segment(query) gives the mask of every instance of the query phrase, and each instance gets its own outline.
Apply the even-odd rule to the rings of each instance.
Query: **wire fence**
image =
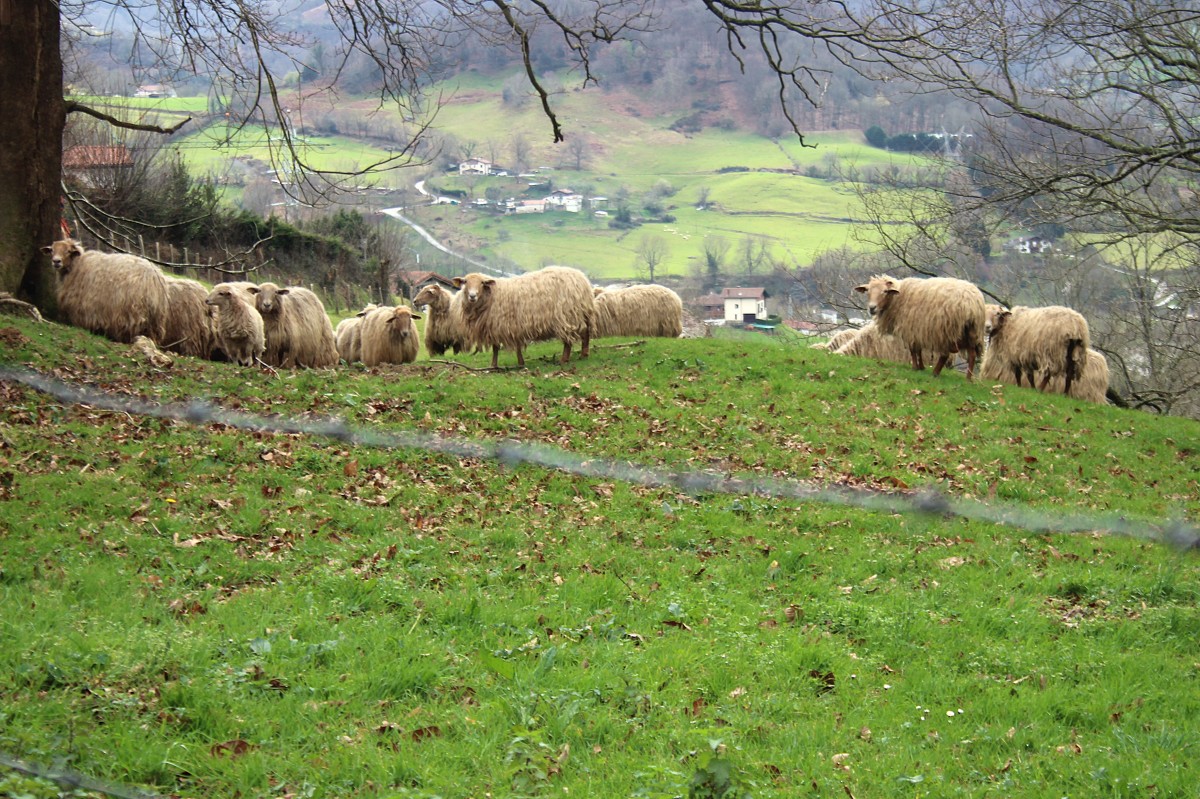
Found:
[[[89,792],[98,793],[118,799],[156,799],[160,795],[102,781],[59,766],[49,766],[29,761],[0,752],[0,767],[5,767],[27,776],[50,781],[70,789],[78,789]],[[36,794],[22,793],[19,796],[31,796]],[[9,795],[6,791],[3,796]]]
[[[66,405],[81,405],[114,412],[178,421],[197,426],[215,424],[259,433],[296,434],[335,440],[348,445],[384,449],[418,450],[448,456],[486,460],[510,467],[526,465],[589,478],[620,481],[645,487],[668,488],[687,495],[725,495],[793,500],[896,514],[932,515],[991,523],[1038,533],[1096,533],[1161,542],[1185,551],[1200,551],[1200,529],[1181,519],[1168,520],[1139,518],[1116,513],[1054,513],[1015,503],[987,503],[934,490],[895,491],[707,471],[656,468],[605,458],[589,458],[549,445],[512,441],[476,441],[427,433],[352,426],[341,418],[293,418],[259,415],[229,410],[208,402],[164,403],[106,392],[60,380],[32,370],[0,366],[0,381],[19,384],[48,395]]]

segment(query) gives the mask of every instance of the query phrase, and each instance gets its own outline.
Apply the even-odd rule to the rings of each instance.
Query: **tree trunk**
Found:
[[[59,237],[62,133],[65,118],[60,47],[60,14],[58,4],[49,0],[0,0],[0,191],[0,291],[8,291],[29,300],[52,315],[54,309],[54,277],[47,258],[40,253],[40,248]]]

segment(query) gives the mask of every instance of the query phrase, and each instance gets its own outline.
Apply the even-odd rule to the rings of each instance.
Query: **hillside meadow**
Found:
[[[1161,520],[1195,526],[1200,515],[1200,426],[1185,419],[1163,418],[831,355],[801,344],[747,334],[695,340],[599,341],[588,360],[558,365],[556,343],[532,346],[526,370],[486,371],[487,354],[373,370],[361,368],[276,373],[180,358],[165,372],[139,365],[122,346],[62,326],[3,319],[0,367],[28,369],[131,400],[186,404],[176,419],[57,401],[13,379],[0,385],[0,753],[179,797],[825,797],[1193,796],[1200,732],[1200,572],[1196,554],[1155,540]],[[1030,522],[1121,516],[1139,535],[1049,534],[939,513],[937,502],[904,513],[583,475],[611,462],[674,472],[876,489],[896,503],[933,488],[952,501],[1021,509]],[[56,796],[50,783],[0,771],[0,785],[12,795]],[[255,416],[250,427],[219,420],[194,400]],[[297,432],[333,417],[349,426],[333,437]],[[383,446],[399,435],[425,436],[426,448]],[[521,449],[491,447],[509,441],[538,446],[536,463]]]
[[[463,178],[422,163],[362,180],[362,185],[407,188],[424,179],[434,191],[465,191],[469,198],[482,198],[490,188],[504,197],[542,197],[552,188],[569,188],[610,199],[610,210],[622,194],[639,215],[645,194],[668,188],[658,199],[675,222],[646,224],[632,231],[611,229],[608,218],[554,211],[527,220],[485,212],[469,206],[407,209],[408,216],[457,249],[499,264],[508,262],[530,270],[549,263],[577,266],[598,279],[628,279],[642,273],[638,252],[646,236],[663,238],[662,275],[691,276],[704,262],[704,239],[721,236],[734,248],[751,238],[785,263],[807,264],[823,250],[855,245],[862,221],[852,183],[829,178],[831,171],[919,167],[921,160],[910,155],[889,153],[866,146],[860,131],[815,131],[802,142],[793,137],[775,140],[743,131],[712,127],[686,134],[669,129],[675,119],[656,116],[645,101],[625,93],[569,86],[552,98],[568,137],[583,139],[585,154],[578,170],[567,144],[551,142],[550,124],[537,103],[505,104],[502,100],[503,77],[466,76],[435,89],[441,105],[429,112],[430,135],[449,137],[445,155],[458,157],[468,153],[508,165],[515,139],[526,143],[535,177]],[[275,141],[258,128],[233,129],[216,122],[171,140],[199,174],[225,175],[236,157],[269,163]],[[381,161],[392,153],[380,140],[341,135],[303,135],[298,141],[304,157],[316,168],[343,172]],[[378,109],[377,99],[348,99],[326,109],[315,98],[306,112],[309,118],[336,112],[343,132],[354,127],[345,122],[356,114],[373,125],[402,124],[396,112]],[[696,206],[702,191],[708,193],[710,207],[699,211]],[[725,270],[736,274],[736,263]]]

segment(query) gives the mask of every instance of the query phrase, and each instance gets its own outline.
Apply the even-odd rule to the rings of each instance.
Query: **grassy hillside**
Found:
[[[640,485],[611,477],[584,477],[480,450],[384,449],[346,440],[164,419],[62,403],[7,381],[0,395],[0,751],[183,797],[728,796],[730,784],[755,796],[1188,796],[1195,790],[1191,755],[1200,743],[1200,568],[1195,556],[1140,537],[1046,534],[932,513],[895,514],[824,503]],[[340,417],[371,435],[406,433],[546,445],[541,457],[581,469],[613,459],[656,468],[879,488],[898,500],[925,486],[993,507],[1017,504],[1038,519],[1097,513],[1199,520],[1200,429],[1195,422],[1133,413],[837,356],[760,337],[601,343],[590,360],[557,366],[553,343],[531,348],[528,371],[480,372],[436,361],[380,370],[272,374],[183,359],[162,374],[137,365],[120,346],[56,325],[4,321],[2,361],[133,398],[186,403],[198,398],[274,419]]]
[[[669,130],[674,119],[654,116],[654,109],[637,97],[595,89],[569,89],[553,99],[568,137],[585,140],[587,152],[582,169],[576,169],[568,145],[550,143],[550,124],[536,102],[514,107],[501,102],[502,79],[469,75],[441,89],[442,104],[433,117],[431,132],[451,136],[461,149],[506,165],[512,158],[512,142],[519,137],[529,145],[540,188],[529,189],[530,179],[506,178],[468,179],[423,168],[400,170],[377,178],[382,185],[401,188],[428,177],[433,188],[466,192],[480,198],[491,187],[505,196],[544,196],[549,187],[587,189],[589,196],[629,196],[630,207],[640,215],[643,195],[666,183],[673,192],[660,201],[676,221],[667,225],[650,224],[631,232],[608,228],[608,219],[562,212],[537,215],[536,220],[499,217],[470,207],[414,209],[409,215],[457,249],[533,269],[548,262],[578,266],[594,276],[609,279],[636,277],[640,238],[659,234],[668,241],[661,274],[682,275],[694,272],[703,261],[703,240],[718,235],[736,246],[751,236],[765,242],[776,259],[806,263],[823,249],[853,244],[857,213],[851,184],[826,178],[832,166],[866,169],[914,164],[914,158],[867,148],[859,131],[814,132],[803,147],[796,139],[773,140],[742,131],[711,128],[689,135]],[[228,134],[222,125],[180,139],[181,152],[199,172],[221,174],[231,159],[241,156],[270,161],[269,143],[260,129],[246,129],[236,136],[234,146],[213,147]],[[320,168],[347,170],[380,160],[389,153],[377,140],[364,141],[344,136],[304,136],[305,156]],[[346,115],[358,114],[378,126],[391,118],[373,99],[340,102],[335,109],[347,131]],[[695,207],[703,189],[713,206],[702,212]],[[306,113],[310,119],[335,110],[312,106]]]

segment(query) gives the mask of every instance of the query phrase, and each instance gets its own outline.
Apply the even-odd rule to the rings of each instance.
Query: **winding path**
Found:
[[[402,214],[403,207],[380,209],[382,213],[394,218],[408,226],[433,247],[438,250],[453,257],[460,259],[484,271],[502,276],[512,276],[512,273],[505,272],[450,249],[443,244],[424,228]],[[425,188],[425,181],[418,181],[414,186],[423,197],[433,197]],[[449,203],[451,199],[439,196],[428,204]]]

